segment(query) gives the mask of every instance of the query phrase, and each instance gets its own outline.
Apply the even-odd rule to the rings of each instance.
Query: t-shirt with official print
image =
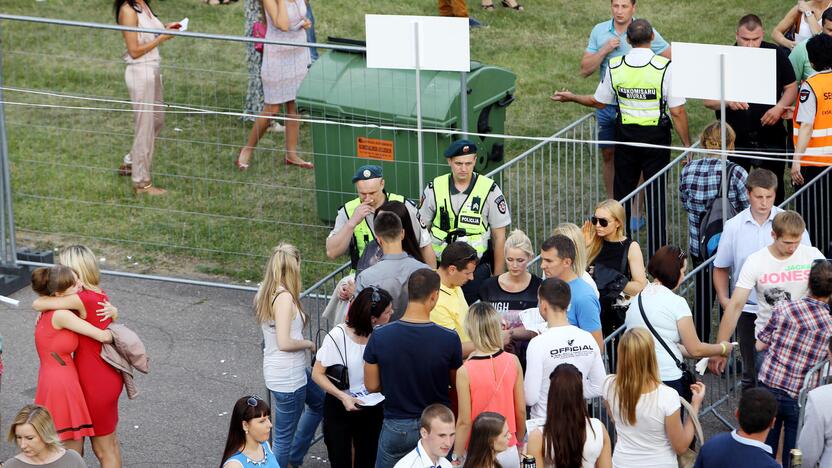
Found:
[[[757,317],[755,324],[755,336],[762,331],[771,316],[773,307],[782,300],[800,299],[807,294],[809,274],[813,260],[825,258],[817,248],[801,244],[789,258],[781,260],[774,257],[769,247],[765,247],[750,255],[741,270],[735,287],[755,290],[758,304]]]

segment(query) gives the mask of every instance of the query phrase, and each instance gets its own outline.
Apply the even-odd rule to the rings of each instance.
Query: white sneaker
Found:
[[[277,133],[281,133],[285,132],[285,127],[278,122],[280,121],[274,120],[270,126],[269,125],[268,131]]]

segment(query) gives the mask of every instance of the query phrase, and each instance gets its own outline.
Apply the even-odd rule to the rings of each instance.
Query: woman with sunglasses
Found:
[[[324,405],[323,433],[330,463],[333,468],[351,468],[353,464],[357,468],[375,466],[378,439],[383,421],[383,405],[365,406],[361,399],[361,393],[366,392],[363,375],[364,367],[363,353],[370,335],[375,327],[388,323],[393,313],[391,294],[382,289],[372,286],[362,290],[351,304],[345,323],[335,326],[322,340],[312,372],[312,378],[326,393]],[[349,383],[348,389],[339,389],[326,373],[330,366],[346,366]]]
[[[468,454],[462,467],[467,468],[503,468],[498,460],[497,455],[507,450],[511,439],[511,434],[505,417],[495,412],[484,412],[479,415],[473,423],[471,436],[468,448]]]
[[[271,410],[269,405],[257,395],[241,397],[236,403],[232,413],[229,430],[220,468],[279,468],[276,458],[268,443],[272,426],[270,418]]]
[[[624,207],[616,200],[608,199],[599,203],[584,230],[589,234],[587,241],[587,252],[588,262],[593,272],[593,277],[597,279],[599,265],[616,271],[629,279],[622,291],[624,298],[631,297],[639,293],[647,284],[643,257],[639,244],[625,236],[626,217]],[[602,311],[601,318],[603,334],[607,337],[623,324],[624,309],[619,312],[615,306],[618,299],[606,297],[603,285],[598,283]]]
[[[265,382],[276,401],[276,414],[273,441],[273,450],[281,467],[288,467],[290,454],[305,454],[308,449],[306,434],[313,433],[320,420],[319,389],[309,379],[308,363],[310,362],[307,350],[314,352],[316,344],[304,338],[303,331],[309,318],[304,311],[299,297],[301,289],[300,251],[292,244],[282,243],[274,248],[266,269],[265,276],[255,297],[256,318],[261,327],[264,342],[263,361],[263,371]],[[304,411],[305,404],[309,408]]]
[[[687,265],[687,254],[677,246],[662,246],[651,258],[648,264],[648,272],[654,278],[653,282],[647,285],[631,303],[626,313],[625,324],[628,330],[636,327],[647,328],[644,316],[656,331],[659,337],[653,336],[656,341],[655,347],[659,373],[662,383],[674,389],[689,402],[691,398],[690,388],[684,388],[682,381],[682,371],[677,367],[676,362],[681,362],[684,357],[678,346],[683,346],[687,357],[697,358],[715,356],[727,356],[734,347],[729,341],[718,344],[702,343],[698,337],[687,300],[674,292],[681,284],[685,276]],[[672,357],[660,342],[660,338],[673,353]]]

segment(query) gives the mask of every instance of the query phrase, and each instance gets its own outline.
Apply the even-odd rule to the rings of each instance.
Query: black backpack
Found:
[[[709,258],[716,252],[723,229],[723,222],[722,185],[720,180],[718,195],[710,203],[700,220],[699,231],[699,252],[701,260]],[[725,215],[726,220],[735,216],[737,212],[729,201]],[[729,162],[726,169],[726,175],[728,175],[730,181],[730,174],[735,164]]]

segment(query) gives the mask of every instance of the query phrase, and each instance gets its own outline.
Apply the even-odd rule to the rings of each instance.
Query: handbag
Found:
[[[695,376],[688,366],[686,362],[678,360],[664,340],[660,337],[648,319],[643,306],[642,298],[642,294],[638,294],[638,302],[640,313],[645,324],[651,333],[657,340],[671,357],[676,365],[682,372],[681,383],[683,389],[687,389],[697,381]]]
[[[343,354],[332,336],[328,331],[327,335],[333,342],[342,360],[343,364],[335,364],[326,367],[325,374],[337,389],[344,391],[348,390],[350,388],[348,367]],[[345,354],[347,345],[346,340],[346,332],[341,326],[337,327],[342,330],[344,342],[344,352]]]
[[[267,27],[266,23],[262,21],[253,23],[251,36],[255,38],[266,38]],[[262,54],[264,49],[264,42],[255,42],[254,47],[255,51]]]
[[[688,402],[684,398],[680,397],[680,402],[681,404],[687,412],[693,423],[695,431],[694,442],[698,442],[700,448],[704,439],[702,428],[697,416]],[[685,453],[677,456],[677,460],[679,468],[693,468],[699,451],[695,449],[688,448]],[[696,447],[697,443],[694,443],[694,447]]]

